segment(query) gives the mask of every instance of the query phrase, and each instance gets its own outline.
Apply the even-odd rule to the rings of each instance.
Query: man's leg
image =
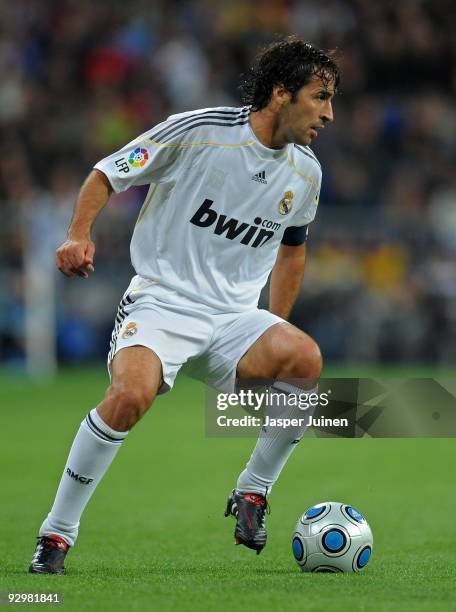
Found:
[[[237,374],[239,379],[258,378],[271,378],[281,380],[298,379],[296,385],[285,382],[278,382],[276,390],[274,384],[271,390],[283,394],[292,394],[309,393],[315,389],[322,370],[322,357],[318,346],[313,339],[297,328],[287,323],[280,323],[268,329],[254,344],[238,363]],[[306,425],[302,424],[295,427],[263,429],[245,470],[241,473],[236,488],[241,491],[252,491],[265,495],[270,491],[290,455],[305,432]],[[293,404],[289,406],[285,402],[271,406],[271,416],[302,419],[308,414]]]
[[[241,379],[258,378],[270,378],[278,380],[271,388],[271,392],[280,394],[285,400],[269,407],[269,416],[283,418],[300,419],[301,425],[285,427],[263,427],[256,445],[245,468],[238,478],[236,488],[228,500],[226,515],[233,514],[238,518],[235,533],[236,541],[254,549],[259,553],[266,544],[266,531],[264,525],[264,516],[266,508],[266,496],[278,478],[286,462],[305,432],[308,412],[304,412],[293,402],[287,403],[287,395],[314,392],[322,367],[322,358],[318,345],[307,335],[295,327],[287,323],[279,323],[269,328],[252,346],[238,363],[237,377]],[[290,384],[289,379],[293,379],[296,384]]]
[[[128,432],[144,414],[152,403],[162,383],[162,369],[160,360],[150,349],[140,346],[121,349],[112,360],[112,381],[101,403],[87,415],[81,424],[70,451],[51,511],[41,526],[39,534],[41,539],[30,568],[31,573],[63,573],[63,558],[57,559],[54,568],[52,562],[52,550],[48,551],[43,547],[49,543],[46,538],[52,535],[59,537],[55,540],[65,554],[68,545],[73,546],[77,537],[80,518],[94,491],[112,462]]]

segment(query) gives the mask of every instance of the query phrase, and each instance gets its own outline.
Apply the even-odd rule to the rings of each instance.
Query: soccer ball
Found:
[[[294,556],[302,571],[309,572],[359,572],[367,565],[373,550],[373,537],[372,532],[364,516],[351,506],[340,502],[323,502],[309,508],[300,518],[294,530],[292,541],[292,548]]]

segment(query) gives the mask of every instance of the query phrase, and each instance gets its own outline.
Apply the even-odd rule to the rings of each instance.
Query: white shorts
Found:
[[[124,348],[138,345],[148,347],[161,359],[164,383],[158,393],[163,393],[172,388],[177,373],[184,366],[183,373],[212,385],[221,391],[230,392],[234,390],[237,363],[259,337],[271,326],[284,320],[268,311],[259,309],[233,313],[221,312],[151,281],[135,276],[132,280],[120,303],[112,336],[111,347],[108,357],[108,370],[111,375],[111,362],[117,352]]]

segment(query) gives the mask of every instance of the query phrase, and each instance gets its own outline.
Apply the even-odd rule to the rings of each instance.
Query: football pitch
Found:
[[[27,575],[39,525],[49,509],[73,438],[82,418],[101,398],[108,380],[104,369],[65,371],[52,383],[32,383],[4,374],[0,376],[1,431],[0,466],[2,480],[0,535],[1,550],[0,591],[20,593],[61,593],[64,610],[153,610],[200,611],[226,609],[251,611],[325,611],[371,610],[438,611],[456,610],[456,535],[455,526],[456,508],[454,439],[305,439],[296,449],[270,497],[272,513],[267,518],[269,543],[261,555],[233,543],[234,518],[223,518],[225,502],[256,441],[250,438],[206,438],[204,427],[204,385],[182,377],[173,391],[160,398],[129,436],[84,513],[77,545],[66,557],[67,576]],[[360,510],[368,519],[374,534],[374,556],[361,574],[303,574],[297,566],[291,552],[291,532],[300,515],[312,504],[329,500],[346,501]]]

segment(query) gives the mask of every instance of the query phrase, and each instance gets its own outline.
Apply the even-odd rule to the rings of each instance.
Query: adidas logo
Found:
[[[265,171],[263,170],[253,175],[251,179],[252,180],[265,184],[267,184],[266,176],[265,175]]]

